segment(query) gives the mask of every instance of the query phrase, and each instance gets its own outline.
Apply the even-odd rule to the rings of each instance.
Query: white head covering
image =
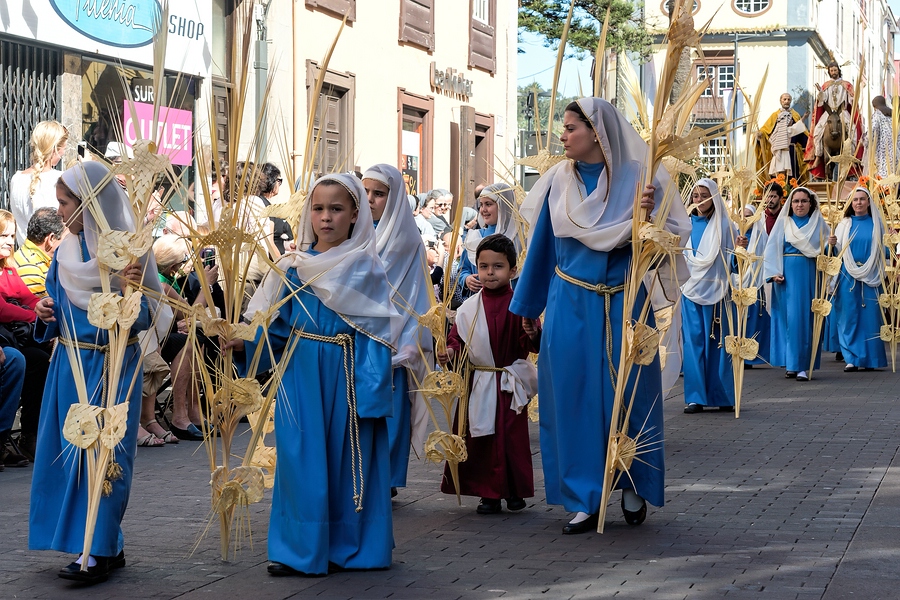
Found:
[[[696,183],[695,187],[706,187],[712,195],[714,209],[695,252],[690,234],[685,240],[684,254],[690,273],[688,280],[682,286],[683,295],[695,303],[703,305],[712,305],[723,299],[729,287],[726,260],[730,263],[733,246],[733,236],[727,210],[716,183],[711,179],[703,178]]]
[[[494,183],[484,188],[478,198],[490,197],[497,203],[498,213],[495,233],[501,234],[513,241],[518,256],[521,252],[523,247],[518,222],[518,210],[514,192],[510,185],[503,183]],[[477,216],[480,229],[472,229],[466,235],[464,244],[470,263],[474,265],[476,261],[476,254],[477,248],[484,236],[485,222],[479,211]]]
[[[763,217],[756,221],[748,232],[749,242],[747,249],[749,254],[762,257],[769,237],[765,227],[765,218]],[[763,265],[758,261],[751,264],[744,274],[744,279],[741,287],[748,287],[753,286],[758,288],[763,285]],[[739,280],[739,274],[736,272],[732,274],[735,287],[742,283]],[[744,208],[755,214],[756,207],[749,205]]]
[[[871,287],[879,287],[882,283],[884,261],[882,248],[884,229],[881,214],[872,206],[871,195],[868,190],[862,187],[858,187],[853,190],[851,197],[858,191],[864,191],[869,198],[873,227],[871,243],[868,259],[862,265],[858,265],[850,247],[850,232],[852,221],[851,217],[846,217],[838,224],[835,234],[838,240],[838,249],[844,249],[842,257],[844,266],[851,277]]]
[[[400,319],[390,300],[391,290],[382,262],[377,254],[375,234],[371,213],[362,184],[355,175],[342,173],[323,176],[312,185],[301,211],[297,236],[298,251],[286,253],[276,265],[283,272],[295,267],[300,279],[308,285],[324,305],[338,314],[358,331],[375,340],[395,348],[400,331]],[[310,212],[315,189],[325,181],[335,181],[349,193],[358,210],[358,215],[349,238],[336,247],[315,255],[307,252],[316,242]],[[251,320],[258,311],[264,311],[279,301],[284,282],[280,273],[270,271],[248,305],[245,317]]]
[[[817,195],[806,187],[796,187],[791,192],[786,203],[771,230],[764,254],[764,278],[768,279],[772,277],[784,275],[784,242],[786,241],[795,247],[805,256],[809,258],[816,258],[821,252],[824,241],[828,234],[828,227],[818,208]],[[797,227],[790,215],[792,198],[798,191],[805,191],[816,203],[816,207],[811,209],[809,221],[802,227]]]
[[[431,353],[431,333],[419,327],[418,316],[424,315],[431,307],[431,298],[434,292],[430,281],[425,277],[428,272],[424,245],[413,216],[409,210],[403,177],[399,170],[387,164],[377,164],[364,173],[363,179],[374,179],[390,189],[383,213],[375,230],[376,248],[381,259],[393,292],[391,296],[399,314],[402,327],[396,355],[392,361],[394,366],[402,365],[415,370],[423,363],[420,347]]]
[[[530,191],[521,208],[522,215],[533,227],[545,201],[549,202],[554,234],[558,237],[573,237],[595,251],[607,252],[624,245],[630,241],[635,195],[642,181],[642,170],[648,162],[648,146],[623,115],[605,100],[597,98],[583,98],[577,101],[592,124],[605,159],[605,168],[595,191],[589,195],[577,174],[574,161],[568,160],[560,162],[545,173]],[[674,202],[669,212],[665,229],[683,237],[690,232],[690,223],[682,203]],[[672,182],[664,168],[660,168],[652,181],[661,195]]]
[[[98,239],[102,232],[95,216],[100,213],[112,230],[135,232],[134,218],[130,201],[124,190],[118,185],[107,167],[97,160],[79,163],[62,173],[61,180],[66,186],[83,204],[83,232],[89,256],[83,262],[79,236],[69,235],[64,238],[55,255],[58,265],[58,276],[69,300],[80,308],[86,310],[92,294],[102,290],[99,264],[97,258]],[[140,260],[143,266],[143,287],[152,290],[162,296],[156,263],[152,252],[148,252]],[[159,300],[148,297],[153,314],[158,316],[160,309]]]

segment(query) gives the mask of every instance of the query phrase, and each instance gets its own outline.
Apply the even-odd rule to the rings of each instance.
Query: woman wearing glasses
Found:
[[[816,289],[816,258],[822,251],[822,243],[828,236],[828,228],[819,210],[816,194],[805,187],[797,187],[791,193],[788,199],[786,210],[782,210],[770,234],[764,254],[764,277],[772,283],[772,317],[770,361],[772,365],[786,367],[786,377],[804,381],[809,379],[807,371],[810,365],[812,353],[816,352],[816,369],[819,365],[820,347],[812,348],[813,315],[811,305]]]

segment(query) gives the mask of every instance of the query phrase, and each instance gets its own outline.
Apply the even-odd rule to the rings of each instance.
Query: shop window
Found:
[[[401,88],[398,93],[398,112],[400,116],[398,148],[398,167],[404,178],[408,194],[417,194],[431,190],[433,124],[434,104],[433,98],[414,95],[406,92]]]
[[[305,0],[305,3],[308,8],[317,8],[332,12],[341,17],[346,15],[349,22],[355,21],[356,0]]]
[[[435,50],[434,21],[434,0],[400,0],[400,24],[399,41],[418,45],[430,51]]]
[[[470,0],[469,54],[468,66],[482,69],[494,74],[496,70],[496,26],[497,0]]]

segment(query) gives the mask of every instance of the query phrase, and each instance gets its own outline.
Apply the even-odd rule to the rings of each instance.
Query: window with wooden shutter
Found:
[[[342,17],[346,14],[349,22],[355,21],[356,0],[305,0],[306,6],[310,8],[320,8],[334,13]]]
[[[434,31],[434,0],[400,0],[400,18],[399,41],[418,45],[430,51],[435,50]]]
[[[469,58],[468,65],[488,71],[492,74],[496,72],[496,22],[497,4],[496,0],[470,0]]]

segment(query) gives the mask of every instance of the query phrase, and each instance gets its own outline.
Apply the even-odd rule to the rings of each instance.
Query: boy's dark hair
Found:
[[[766,190],[766,194],[773,192],[777,193],[780,197],[784,198],[784,188],[779,184],[774,182],[769,184]]]
[[[510,267],[515,269],[517,261],[517,255],[515,246],[511,240],[504,235],[496,233],[483,238],[477,247],[476,254],[476,264],[480,255],[483,250],[488,250],[503,254],[507,257]]]
[[[64,227],[62,219],[54,208],[47,207],[43,207],[36,210],[30,219],[27,226],[27,238],[37,245],[43,243],[47,236],[52,234],[59,238],[62,234]]]

